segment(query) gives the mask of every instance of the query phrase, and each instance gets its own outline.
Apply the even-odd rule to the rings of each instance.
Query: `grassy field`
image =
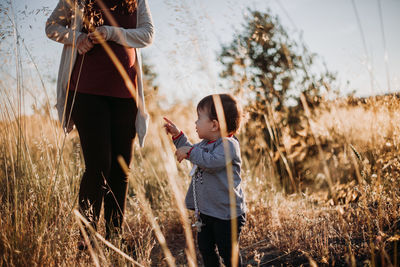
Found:
[[[362,99],[348,98],[324,102],[308,116],[303,117],[297,135],[290,135],[282,128],[283,139],[280,157],[285,157],[295,176],[298,192],[292,194],[284,193],[280,186],[281,180],[274,169],[275,154],[256,149],[253,154],[243,153],[243,184],[249,208],[246,224],[240,242],[242,253],[246,263],[252,266],[291,265],[318,266],[399,266],[400,210],[400,159],[399,155],[400,119],[399,113],[400,101],[395,95]],[[0,141],[0,266],[83,266],[97,264],[101,266],[121,266],[134,264],[120,252],[108,248],[99,238],[92,252],[78,253],[77,248],[80,220],[75,213],[79,183],[84,166],[76,130],[65,137],[57,122],[46,115],[18,116],[15,111],[3,105],[1,110]],[[163,110],[149,98],[152,119],[145,147],[141,150],[136,143],[133,148],[134,158],[130,166],[130,186],[124,229],[126,242],[122,246],[119,239],[112,242],[122,251],[127,251],[126,244],[136,247],[136,262],[145,266],[188,265],[188,259],[193,259],[201,265],[199,255],[191,255],[191,231],[185,228],[191,217],[181,206],[189,181],[189,164],[175,162],[173,144],[162,129],[162,116],[168,116],[188,134],[192,141],[197,141],[194,129],[195,114],[193,104],[177,105],[168,110]],[[239,136],[244,151],[247,143],[246,124]],[[104,227],[100,226],[99,234],[104,235]]]

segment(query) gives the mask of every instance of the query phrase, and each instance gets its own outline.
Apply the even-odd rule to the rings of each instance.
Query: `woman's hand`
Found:
[[[178,162],[181,162],[182,160],[187,158],[188,156],[189,151],[193,148],[189,146],[184,146],[179,148],[178,148],[175,154],[177,157]]]
[[[173,138],[178,136],[181,132],[172,121],[171,121],[165,117],[163,119],[167,122],[164,124],[164,128],[166,129],[167,134],[171,134]]]
[[[93,44],[99,44],[107,40],[107,31],[104,27],[100,26],[95,29],[95,31],[88,34],[88,38],[92,41]]]
[[[77,40],[77,44],[78,53],[81,54],[81,55],[86,53],[92,49],[94,45],[93,44],[88,38],[88,35],[84,33],[82,33],[78,36]]]

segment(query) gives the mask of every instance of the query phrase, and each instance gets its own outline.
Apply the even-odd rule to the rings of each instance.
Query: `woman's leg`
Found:
[[[232,256],[232,245],[231,220],[224,220],[216,219],[213,229],[218,249],[219,254],[222,258],[226,267],[232,266],[231,258]],[[246,220],[244,215],[240,215],[242,216],[237,217],[237,227],[236,231],[239,244],[240,233],[244,225]],[[239,245],[237,246],[238,258],[238,266],[242,266],[242,259],[240,254]]]
[[[101,96],[77,93],[75,99],[72,111],[72,118],[78,131],[85,163],[85,170],[81,181],[79,193],[79,206],[82,213],[92,224],[95,228],[98,220],[104,193],[104,178],[108,176],[110,170],[111,160],[110,127],[110,116],[109,107],[105,98]],[[69,106],[72,102],[73,92],[69,92]]]
[[[122,223],[124,214],[126,197],[127,193],[128,180],[127,176],[122,169],[118,161],[118,156],[121,156],[129,167],[131,159],[132,151],[132,144],[136,133],[135,130],[135,123],[137,111],[136,105],[133,99],[114,98],[110,98],[111,115],[110,119],[111,127],[111,167],[109,176],[107,180],[106,189],[106,193],[104,197],[104,207],[107,233],[106,236],[108,238],[115,233],[121,232]]]

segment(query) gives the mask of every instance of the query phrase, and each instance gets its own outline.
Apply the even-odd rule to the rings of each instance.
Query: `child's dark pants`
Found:
[[[133,140],[135,136],[135,122],[137,111],[136,102],[132,99],[120,98],[78,93],[76,95],[71,117],[75,124],[78,131],[85,163],[85,171],[81,181],[79,193],[79,206],[82,213],[95,227],[98,220],[102,203],[104,198],[104,213],[106,224],[106,232],[108,239],[114,230],[120,231],[122,224],[127,192],[128,179],[117,160],[118,156],[122,156],[128,166],[131,160],[131,152]],[[68,105],[70,108],[74,92],[70,90],[68,100]],[[66,116],[68,120],[68,112]]]
[[[205,225],[201,228],[201,232],[199,232],[197,238],[199,249],[203,259],[204,265],[208,267],[220,266],[219,254],[223,260],[224,264],[228,267],[232,266],[231,260],[232,252],[231,224],[231,220],[223,220],[213,217],[202,214],[200,214],[201,220]],[[237,218],[237,236],[239,242],[240,233],[245,223],[246,219],[246,215],[242,215]],[[238,266],[242,266],[242,261],[241,256],[239,251],[239,255]],[[218,249],[218,254],[216,251],[216,246]]]

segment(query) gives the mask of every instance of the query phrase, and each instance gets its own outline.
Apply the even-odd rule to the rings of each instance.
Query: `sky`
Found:
[[[153,65],[153,71],[158,74],[157,82],[160,94],[164,95],[169,102],[197,100],[210,93],[226,91],[219,77],[222,67],[217,60],[217,56],[222,46],[230,43],[235,33],[240,31],[249,7],[261,11],[270,9],[272,13],[278,16],[292,38],[298,39],[300,35],[311,52],[319,54],[319,68],[325,62],[329,70],[337,73],[338,79],[337,86],[343,95],[354,91],[360,96],[400,91],[400,52],[398,48],[400,41],[399,27],[400,23],[400,0],[314,0],[148,0],[156,29],[155,39],[151,46],[141,50],[147,63]],[[19,34],[24,41],[45,81],[46,89],[51,97],[55,97],[55,86],[62,45],[48,39],[44,32],[44,25],[48,15],[56,6],[58,0],[13,0],[13,6],[15,11]],[[25,85],[35,87],[39,83],[34,65],[29,62],[26,51],[21,47],[21,55],[25,55],[26,61],[23,65],[25,78],[33,78]],[[13,77],[12,58],[6,54],[2,54],[9,60],[0,69],[1,73],[9,71]],[[381,6],[383,33],[380,17],[379,2]],[[4,0],[0,0],[3,6],[9,6]],[[39,9],[43,11],[28,13]],[[385,62],[385,47],[387,56]]]

